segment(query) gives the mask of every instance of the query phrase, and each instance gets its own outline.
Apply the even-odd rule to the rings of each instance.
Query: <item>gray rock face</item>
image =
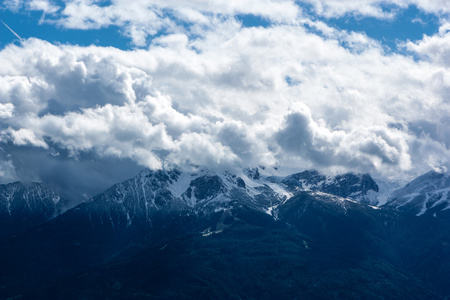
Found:
[[[379,188],[375,181],[373,180],[369,174],[361,174],[345,173],[347,174],[339,175],[335,176],[333,181],[325,183],[320,191],[330,194],[342,197],[346,197],[350,198],[364,202],[364,198],[370,190],[378,192]]]

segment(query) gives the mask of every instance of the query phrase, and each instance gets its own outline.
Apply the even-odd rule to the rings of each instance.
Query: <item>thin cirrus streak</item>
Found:
[[[3,23],[3,25],[17,37],[22,44],[23,40],[13,29],[12,29],[2,20],[0,18],[1,23]]]

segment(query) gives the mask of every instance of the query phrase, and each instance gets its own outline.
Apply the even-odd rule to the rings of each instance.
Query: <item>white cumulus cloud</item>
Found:
[[[292,1],[218,1],[210,5],[205,1],[194,1],[189,4],[173,1],[158,4],[146,1],[137,1],[130,4],[117,0],[106,6],[98,6],[95,1],[67,1],[58,21],[70,28],[96,28],[112,25],[122,26],[138,44],[147,42],[147,36],[163,27],[172,28],[151,42],[148,48],[124,51],[110,47],[105,47],[52,44],[38,39],[28,39],[20,46],[11,44],[0,51],[0,144],[11,156],[1,160],[4,165],[17,167],[27,151],[39,151],[35,155],[53,162],[66,159],[79,168],[94,156],[103,160],[115,159],[153,168],[161,168],[167,164],[189,164],[222,168],[239,168],[258,164],[327,170],[371,172],[381,176],[394,177],[416,175],[435,167],[449,167],[450,127],[446,126],[450,121],[448,57],[449,39],[444,24],[439,34],[404,45],[409,54],[385,53],[379,43],[362,34],[337,30],[317,21],[298,19],[299,9]],[[273,20],[272,26],[245,28],[234,16],[247,13],[257,14]],[[186,22],[191,22],[193,35],[183,30],[175,30],[179,25],[167,16],[165,9],[169,9]],[[367,5],[376,9],[381,2],[365,1]],[[354,4],[349,4],[347,11],[360,9]],[[329,1],[326,10],[338,3]],[[397,1],[395,5],[404,6],[409,3]],[[310,27],[315,27],[320,34],[311,32]]]

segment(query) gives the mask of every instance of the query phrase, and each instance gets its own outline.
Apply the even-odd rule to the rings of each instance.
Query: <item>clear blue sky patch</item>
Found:
[[[94,30],[89,30],[67,29],[61,28],[53,24],[45,23],[38,24],[42,14],[41,12],[35,12],[15,13],[2,9],[0,18],[6,24],[23,39],[34,37],[42,40],[46,40],[53,43],[74,44],[85,46],[93,45],[102,46],[110,46],[122,49],[130,49],[130,39],[122,35],[119,28],[115,26]],[[19,39],[2,24],[0,22],[0,49],[13,42],[19,44]]]

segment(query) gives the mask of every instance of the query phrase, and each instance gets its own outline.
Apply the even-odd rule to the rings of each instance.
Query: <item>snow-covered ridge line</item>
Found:
[[[153,211],[167,210],[171,211],[188,210],[210,212],[228,208],[233,205],[244,205],[263,212],[271,211],[279,205],[294,196],[297,192],[308,190],[315,192],[320,192],[360,202],[367,202],[367,192],[371,190],[378,191],[378,186],[368,174],[358,174],[348,173],[332,177],[323,175],[315,171],[311,170],[285,176],[281,176],[264,168],[259,167],[245,169],[236,174],[225,171],[217,171],[209,169],[204,169],[188,172],[175,169],[154,171],[144,170],[136,177],[115,185],[99,196],[92,198],[90,202],[103,203],[107,205],[120,205],[122,210],[127,212],[127,216],[132,220],[139,215],[144,215],[147,220]]]
[[[193,171],[182,171],[175,169],[154,171],[147,169],[140,172],[137,176],[113,186],[104,192],[87,201],[99,209],[109,208],[123,212],[127,218],[126,222],[130,224],[141,216],[150,221],[152,213],[156,211],[176,211],[211,212],[227,209],[234,205],[242,205],[271,214],[281,205],[300,192],[307,191],[323,196],[327,195],[339,200],[363,203],[375,208],[383,206],[400,210],[413,210],[415,214],[422,215],[431,210],[435,213],[437,209],[442,212],[450,207],[450,179],[448,175],[431,172],[417,178],[400,189],[398,184],[376,181],[368,174],[349,173],[332,176],[326,176],[313,169],[287,175],[280,175],[276,170],[272,171],[265,168],[258,167],[245,169],[235,174],[225,171],[219,171],[208,169],[201,169]],[[0,204],[8,215],[13,214],[14,207],[11,203],[18,190],[23,190],[20,196],[28,211],[36,207],[34,199],[39,199],[52,207],[59,206],[62,198],[57,194],[49,192],[39,184],[20,187],[20,183],[0,186]],[[52,209],[57,213],[61,210]]]

